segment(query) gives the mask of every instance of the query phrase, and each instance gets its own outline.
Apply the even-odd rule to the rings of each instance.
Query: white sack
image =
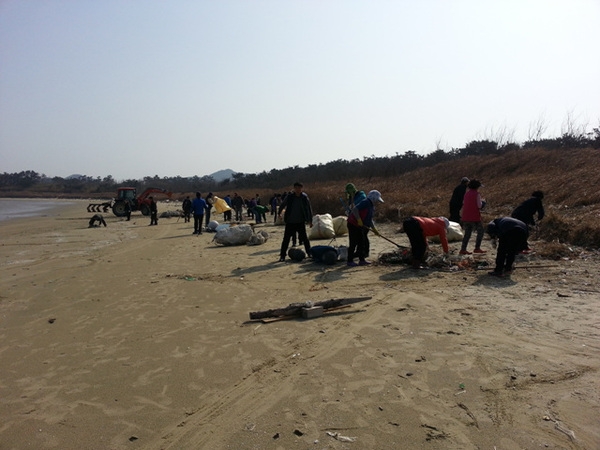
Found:
[[[345,216],[338,216],[332,219],[332,220],[334,231],[336,236],[342,236],[348,233],[347,221],[347,217]]]
[[[214,240],[219,244],[228,246],[233,245],[243,245],[247,243],[250,239],[253,234],[252,226],[246,224],[242,224],[238,226],[233,226],[223,229],[218,230],[215,235]]]
[[[310,240],[315,239],[332,239],[335,235],[332,218],[331,214],[324,214],[322,215],[316,215],[312,218],[313,225],[308,236]]]
[[[449,220],[449,226],[447,230],[447,238],[448,242],[462,241],[464,235],[460,224]],[[429,239],[433,242],[440,242],[439,236],[434,236]]]

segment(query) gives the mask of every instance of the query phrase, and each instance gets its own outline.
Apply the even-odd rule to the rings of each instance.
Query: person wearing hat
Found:
[[[500,277],[511,274],[516,254],[526,249],[529,232],[527,224],[517,219],[510,217],[501,217],[491,221],[487,226],[487,232],[493,240],[494,247],[497,239],[498,241],[497,252],[494,271],[489,272],[489,275]]]
[[[447,230],[449,226],[449,220],[445,217],[430,218],[413,216],[403,221],[403,228],[409,239],[411,245],[412,261],[412,267],[416,269],[420,269],[428,246],[427,237],[439,236],[444,253],[448,255],[449,249],[447,235]]]
[[[478,179],[469,180],[463,202],[462,214],[463,226],[465,230],[460,252],[461,255],[468,255],[472,253],[466,250],[473,230],[477,231],[474,253],[482,254],[487,252],[481,249],[481,244],[483,239],[484,231],[481,215],[481,210],[485,205],[478,190],[482,185]]]
[[[459,185],[454,188],[449,204],[449,212],[450,210],[449,220],[457,223],[461,223],[461,218],[460,213],[463,205],[463,201],[467,188],[467,186],[470,180],[466,177],[463,177]]]
[[[379,234],[374,225],[373,219],[374,213],[374,206],[375,204],[384,202],[379,191],[373,190],[366,195],[366,198],[352,208],[348,217],[347,221],[349,237],[349,242],[347,264],[350,268],[358,265],[363,266],[371,264],[366,258],[369,246],[368,236],[365,231],[371,229],[377,234]],[[354,257],[358,257],[359,263],[354,262]]]
[[[349,183],[345,186],[346,202],[346,213],[348,216],[353,208],[366,198],[365,192],[361,190],[357,190],[354,184]],[[370,229],[366,228],[363,228],[363,232],[365,235],[365,239],[364,241],[366,246],[365,251],[365,257],[368,257],[370,253],[370,243],[367,235]]]
[[[356,205],[366,198],[365,192],[361,190],[357,190],[354,184],[348,183],[345,187],[346,200],[347,208],[347,213],[349,213],[352,209]]]

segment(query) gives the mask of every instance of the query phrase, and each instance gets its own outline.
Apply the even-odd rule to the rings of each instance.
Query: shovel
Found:
[[[369,230],[385,240],[393,244],[399,248],[402,249],[407,249],[407,247],[401,245],[396,243],[390,239],[384,236],[379,233],[375,233],[375,231],[373,228],[369,228]]]

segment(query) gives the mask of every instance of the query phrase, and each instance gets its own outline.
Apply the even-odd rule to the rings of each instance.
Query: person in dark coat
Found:
[[[545,213],[542,201],[544,196],[543,192],[538,190],[533,192],[530,198],[521,203],[512,213],[510,216],[521,221],[528,225],[534,226],[536,222],[534,216],[537,212],[537,220],[539,221],[543,219]]]
[[[192,203],[189,195],[183,200],[182,207],[184,218],[184,223],[191,222]]]
[[[494,270],[488,274],[490,275],[500,277],[511,274],[513,269],[513,265],[516,255],[527,248],[527,241],[529,233],[528,226],[523,222],[517,219],[509,217],[503,217],[492,220],[487,226],[487,232],[493,240],[493,246],[498,239],[497,253]]]
[[[460,184],[454,188],[449,204],[449,212],[450,210],[449,220],[457,223],[461,222],[460,212],[462,208],[463,204],[463,199],[467,189],[467,186],[470,180],[466,177],[463,177]]]
[[[129,201],[127,199],[125,202],[125,209],[126,221],[130,221],[131,213],[131,205]]]
[[[310,201],[308,195],[302,191],[303,185],[299,182],[295,182],[293,188],[293,193],[286,196],[279,208],[278,216],[281,216],[282,211],[285,210],[284,216],[285,228],[284,235],[281,246],[279,261],[284,262],[289,243],[295,233],[298,233],[298,238],[300,242],[304,244],[307,256],[311,257],[311,252],[310,243],[306,231],[306,222],[312,227],[312,210]]]
[[[232,208],[234,209],[235,213],[235,218],[236,222],[239,222],[243,220],[243,213],[244,199],[236,193],[234,193],[234,195],[231,202],[232,202]]]
[[[149,226],[156,225],[158,224],[158,216],[157,205],[152,196],[149,197],[150,203],[150,216],[151,220]]]

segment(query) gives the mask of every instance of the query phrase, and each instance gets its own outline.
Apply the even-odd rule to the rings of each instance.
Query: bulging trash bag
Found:
[[[260,245],[265,243],[266,239],[262,235],[258,234],[253,234],[250,238],[247,243],[247,245]]]
[[[312,220],[313,225],[308,236],[310,240],[315,239],[330,239],[335,236],[335,232],[333,226],[332,216],[329,214],[323,214],[321,215],[315,215]]]
[[[219,223],[215,220],[211,220],[208,224],[207,226],[208,230],[212,231],[216,231],[219,226]]]
[[[245,245],[250,239],[253,234],[253,231],[251,226],[247,224],[242,224],[237,226],[231,226],[227,228],[218,230],[215,235],[214,239],[216,243],[227,246],[238,245]]]
[[[461,227],[459,223],[451,221],[449,221],[449,226],[447,230],[447,238],[448,242],[453,242],[462,241],[464,235]],[[440,242],[439,236],[434,236],[429,239],[433,242]]]
[[[261,230],[255,234],[253,234],[250,238],[247,243],[249,245],[259,245],[263,244],[268,240],[269,236],[268,232],[264,230]]]
[[[338,216],[334,218],[333,217],[332,222],[334,230],[336,236],[342,236],[348,233],[347,221],[347,217],[343,216]]]

